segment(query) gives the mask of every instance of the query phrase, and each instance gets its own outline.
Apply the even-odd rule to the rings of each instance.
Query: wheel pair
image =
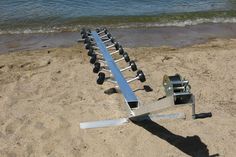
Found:
[[[97,55],[96,54],[92,54],[90,59],[90,63],[93,64],[95,63],[97,59]]]
[[[85,48],[88,50],[92,48],[93,45],[94,47],[94,44],[90,41],[89,41],[85,44]]]
[[[84,39],[84,44],[91,43],[93,41],[92,38],[88,37]]]
[[[98,73],[100,71],[101,65],[101,64],[97,62],[93,64],[95,65],[94,66],[93,71],[94,73]]]
[[[97,84],[102,85],[104,83],[105,79],[105,73],[101,72],[98,74]]]

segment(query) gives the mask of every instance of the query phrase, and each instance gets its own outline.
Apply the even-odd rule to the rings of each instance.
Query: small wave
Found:
[[[29,34],[36,33],[34,34],[39,33],[48,33],[65,32],[72,32],[79,31],[81,28],[81,26],[71,27],[64,26],[62,27],[57,27],[45,28],[39,27],[41,28],[32,28],[34,29],[28,28],[23,29],[7,30],[1,30],[0,28],[0,35],[9,34]]]
[[[170,26],[182,27],[196,25],[206,23],[236,23],[236,18],[215,18],[209,19],[205,18],[201,18],[199,19],[193,20],[177,21],[173,21],[165,23],[159,23],[155,22],[151,23],[138,23],[126,25],[122,25],[118,26],[118,28],[122,28],[139,27],[172,27]]]
[[[169,22],[135,22],[135,21],[124,23],[126,22],[122,22],[113,24],[112,23],[106,24],[101,24],[111,28],[139,28],[146,27],[144,28],[153,27],[172,27],[170,26],[182,27],[196,25],[206,23],[236,23],[236,17],[227,17],[229,18],[223,17],[216,17],[212,18],[200,18],[192,20],[183,20],[185,21],[177,20],[173,20]],[[66,32],[74,32],[79,31],[83,27],[91,27],[91,28],[99,26],[100,24],[84,24],[82,25],[81,24],[72,26],[71,25],[67,26],[47,27],[29,28],[20,28],[22,29],[17,28],[13,30],[1,30],[0,28],[0,35],[7,34],[22,34],[41,33],[47,33]]]

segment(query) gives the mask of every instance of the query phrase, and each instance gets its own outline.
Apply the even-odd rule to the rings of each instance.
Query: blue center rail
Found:
[[[98,32],[93,31],[91,32],[93,37],[96,42],[96,43],[106,62],[114,77],[114,78],[119,86],[120,89],[125,99],[125,100],[128,104],[130,108],[134,108],[138,107],[138,100],[132,89],[130,87],[126,80],[122,74],[120,70],[117,66],[109,52],[104,44],[97,33]]]

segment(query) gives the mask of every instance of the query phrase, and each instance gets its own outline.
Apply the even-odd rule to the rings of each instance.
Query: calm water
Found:
[[[111,25],[115,27],[154,26],[163,26],[174,25],[181,26],[190,25],[207,22],[215,22],[213,23],[227,22],[236,23],[236,0],[118,0],[92,0],[88,1],[76,0],[6,0],[0,0],[0,34],[15,33],[47,32],[62,31],[75,31],[86,25]]]

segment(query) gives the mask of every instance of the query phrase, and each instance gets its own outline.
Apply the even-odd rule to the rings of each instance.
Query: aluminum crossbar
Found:
[[[95,40],[98,47],[103,56],[103,57],[112,73],[113,76],[119,86],[120,89],[125,99],[125,100],[128,104],[130,108],[137,108],[138,106],[138,100],[136,96],[131,88],[122,74],[120,70],[117,66],[109,52],[104,44],[97,33],[98,32],[92,31],[91,33],[94,39]]]

